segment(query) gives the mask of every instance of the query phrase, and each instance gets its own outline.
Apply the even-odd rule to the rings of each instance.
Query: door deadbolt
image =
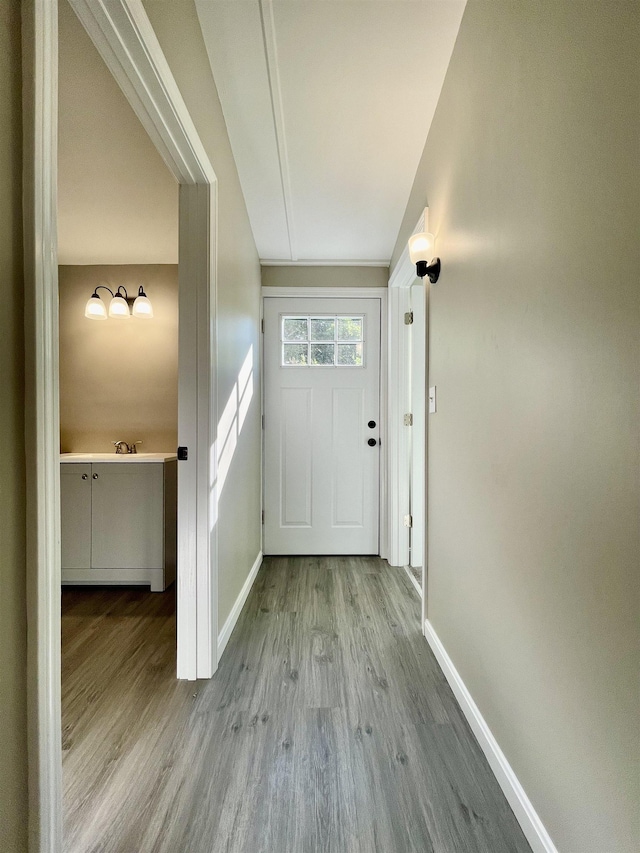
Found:
[[[377,442],[376,439],[372,438],[370,438],[367,443],[370,447],[376,446]]]
[[[376,422],[372,420],[371,419],[368,423],[368,427],[373,430],[376,426]]]

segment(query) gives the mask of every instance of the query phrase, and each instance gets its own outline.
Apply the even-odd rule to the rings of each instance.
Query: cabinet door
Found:
[[[86,463],[61,463],[60,468],[61,514],[61,569],[88,569],[91,565],[91,539],[92,533],[91,496],[91,465]]]
[[[163,463],[141,463],[116,462],[112,463],[93,463],[92,468],[92,569],[112,569],[163,568],[164,560],[163,535]]]

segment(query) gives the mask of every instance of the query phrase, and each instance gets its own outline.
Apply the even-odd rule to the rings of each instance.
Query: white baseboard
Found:
[[[260,551],[239,594],[229,615],[218,637],[217,652],[219,661],[224,651],[241,612],[262,563],[263,557],[262,551]]]
[[[424,632],[427,640],[487,759],[489,764],[513,811],[534,853],[559,853],[496,740],[430,622],[425,619]]]

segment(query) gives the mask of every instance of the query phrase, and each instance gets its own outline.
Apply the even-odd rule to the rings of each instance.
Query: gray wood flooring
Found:
[[[161,595],[135,590],[66,588],[63,592],[63,748],[66,853],[432,853],[521,853],[530,849],[419,629],[420,602],[403,569],[394,569],[378,558],[296,558],[266,558],[213,680],[189,683],[175,681],[175,623],[172,591]]]

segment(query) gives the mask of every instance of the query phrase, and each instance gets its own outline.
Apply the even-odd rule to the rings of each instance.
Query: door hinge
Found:
[[[264,510],[262,510],[261,513],[261,521],[264,526],[265,515]]]
[[[413,424],[413,417],[412,413],[408,413],[404,415],[404,417],[403,422],[405,426],[412,426]]]
[[[410,528],[412,528],[413,525],[412,520],[412,515],[405,515],[404,518],[404,526]]]
[[[261,332],[264,333],[264,319],[261,319]]]
[[[265,420],[264,417],[264,413],[261,417],[261,424],[263,431],[264,429]]]
[[[411,325],[413,322],[413,313],[411,310],[410,312],[406,312],[404,315],[404,321],[405,325]]]

